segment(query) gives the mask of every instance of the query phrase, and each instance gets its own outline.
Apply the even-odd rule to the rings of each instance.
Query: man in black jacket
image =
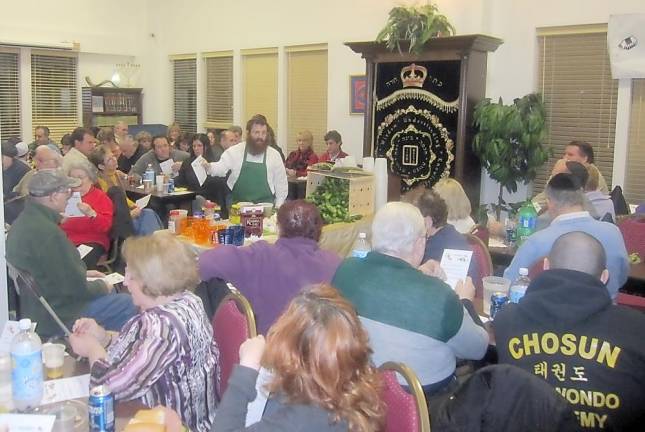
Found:
[[[606,267],[606,258],[603,246],[594,238],[583,232],[570,232],[557,239],[544,263],[544,272],[534,279],[528,288],[525,297],[517,304],[508,305],[495,317],[494,326],[500,363],[506,363],[518,366],[545,379],[568,401],[572,404],[581,426],[586,430],[642,430],[645,419],[645,316],[638,312],[612,303],[605,285],[610,275]]]

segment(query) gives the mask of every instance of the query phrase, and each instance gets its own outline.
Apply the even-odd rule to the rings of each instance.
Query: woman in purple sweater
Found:
[[[259,241],[250,246],[244,247],[224,245],[201,254],[199,260],[199,269],[202,280],[219,278],[232,283],[250,302],[256,314],[259,333],[265,334],[289,302],[303,287],[324,282],[330,282],[341,260],[335,253],[321,250],[318,245],[323,223],[320,213],[314,204],[301,200],[287,202],[280,207],[277,217],[279,239],[273,245],[263,241]]]

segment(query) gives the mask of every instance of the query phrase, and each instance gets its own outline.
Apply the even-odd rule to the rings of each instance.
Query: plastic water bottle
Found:
[[[359,258],[365,258],[371,250],[371,246],[367,240],[367,236],[365,232],[360,232],[357,239],[354,244],[352,249],[351,256]]]
[[[528,276],[528,268],[519,268],[519,276],[513,283],[510,288],[510,303],[519,303],[520,299],[524,296],[528,287],[530,283],[530,280]]]
[[[144,181],[148,180],[154,184],[155,180],[155,172],[153,168],[152,164],[148,164],[146,169],[144,173],[143,179]]]
[[[527,238],[535,232],[537,220],[537,213],[534,207],[530,201],[522,206],[519,212],[519,221],[517,229],[517,240],[518,246],[522,244]]]
[[[24,411],[39,405],[43,396],[43,375],[42,346],[41,341],[37,334],[31,330],[31,321],[28,319],[23,319],[19,321],[19,327],[20,331],[13,339],[11,347],[12,371],[12,395],[14,408],[20,411]]]

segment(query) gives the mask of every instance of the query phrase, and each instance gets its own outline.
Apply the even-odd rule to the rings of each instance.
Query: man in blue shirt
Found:
[[[554,218],[548,227],[530,236],[518,250],[511,263],[504,273],[504,277],[513,280],[519,276],[519,268],[529,268],[535,263],[548,255],[555,240],[565,233],[576,231],[582,231],[592,236],[603,244],[607,258],[607,266],[610,275],[607,288],[611,297],[615,299],[619,289],[626,282],[629,272],[629,262],[623,238],[618,228],[611,223],[598,221],[592,218],[590,214],[584,210],[584,195],[576,179],[570,174],[562,173],[552,177],[547,186],[546,191],[548,211]]]

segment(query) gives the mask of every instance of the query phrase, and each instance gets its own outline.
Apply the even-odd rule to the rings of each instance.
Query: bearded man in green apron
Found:
[[[224,177],[230,172],[227,183],[232,192],[232,202],[274,203],[276,209],[284,202],[288,193],[288,183],[285,168],[279,153],[267,145],[267,129],[268,125],[264,116],[256,115],[248,121],[246,127],[247,137],[246,141],[229,147],[222,155],[219,161],[204,165],[209,175]]]

